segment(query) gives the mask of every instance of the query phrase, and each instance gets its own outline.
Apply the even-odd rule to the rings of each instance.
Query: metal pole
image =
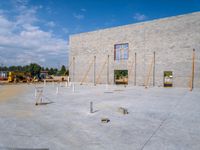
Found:
[[[137,67],[136,58],[137,54],[135,53],[135,73],[134,77],[135,75],[134,80],[134,84],[136,87],[136,72],[137,68],[136,67]]]
[[[109,84],[109,55],[106,57],[108,57],[107,60],[108,58],[107,63],[107,84]]]
[[[56,90],[56,94],[60,93],[59,92],[59,86],[57,84]]]
[[[44,82],[44,86],[46,86],[46,80],[44,78],[43,84]]]
[[[154,52],[154,60],[153,73],[153,86],[155,86],[155,50]]]
[[[94,85],[96,85],[96,56],[94,56]]]
[[[90,113],[93,113],[93,102],[90,102]]]

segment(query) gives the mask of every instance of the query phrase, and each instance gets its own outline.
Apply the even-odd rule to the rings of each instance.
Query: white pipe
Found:
[[[37,91],[35,87],[35,99],[37,95]]]
[[[75,92],[75,84],[73,82],[72,87],[72,91]]]
[[[70,79],[68,75],[67,81],[67,85],[70,86]]]
[[[108,90],[108,84],[106,84],[106,90]]]
[[[56,94],[60,93],[59,92],[59,86],[57,86],[56,89]]]
[[[44,78],[44,86],[46,86],[46,80]]]

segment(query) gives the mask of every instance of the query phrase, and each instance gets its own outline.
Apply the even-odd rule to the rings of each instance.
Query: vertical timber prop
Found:
[[[67,84],[66,82],[68,88],[70,85],[70,78],[68,74],[67,80]],[[71,66],[72,66],[73,62],[73,61],[74,60],[72,60],[69,65],[68,68],[69,71]]]
[[[192,91],[194,87],[194,80],[195,66],[195,49],[193,49],[192,62],[192,72],[190,82],[190,91]]]
[[[147,88],[149,83],[151,73],[153,68],[154,60],[154,55],[151,63],[148,69],[147,79],[146,79],[144,84],[145,88]]]
[[[153,58],[154,56],[153,61],[153,86],[155,86],[155,52],[154,50],[154,54]]]
[[[129,67],[130,73],[129,71],[128,75],[129,80],[132,75],[134,68],[133,70],[134,60],[132,60],[130,68]]]
[[[96,56],[94,56],[94,87],[96,84]]]
[[[75,92],[75,58],[74,56],[72,61],[74,62],[72,62],[73,66],[73,72],[72,75],[73,73],[72,78],[73,82],[72,87],[72,91]]]
[[[134,82],[135,87],[136,85],[136,77],[137,71],[136,73],[137,67],[137,54],[135,52],[135,69]]]
[[[107,57],[107,86],[109,83],[109,54]]]
[[[73,57],[72,64],[73,64],[72,68],[73,66],[72,79],[74,85],[75,79],[75,57]]]

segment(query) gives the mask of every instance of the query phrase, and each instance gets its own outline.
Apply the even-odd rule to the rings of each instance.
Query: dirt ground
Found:
[[[24,94],[25,90],[25,87],[24,86],[14,85],[1,85],[0,88],[0,103],[9,100],[18,95],[21,96],[19,95]]]

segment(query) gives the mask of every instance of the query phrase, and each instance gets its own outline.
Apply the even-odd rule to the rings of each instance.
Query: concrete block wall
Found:
[[[194,87],[200,87],[200,12],[196,12],[194,13],[156,20],[134,24],[111,28],[84,33],[73,35],[70,36],[70,50],[69,65],[71,62],[73,57],[75,57],[75,63],[74,78],[75,82],[80,82],[94,58],[96,55],[96,79],[105,61],[107,61],[107,57],[109,54],[109,80],[110,84],[114,84],[114,70],[119,69],[128,69],[129,74],[129,84],[134,84],[135,74],[136,70],[136,85],[144,85],[153,57],[153,53],[155,52],[155,86],[163,86],[164,71],[173,71],[173,87],[188,87],[189,81],[191,77],[192,67],[192,52],[195,48],[196,59],[195,60],[195,72]],[[114,60],[114,44],[129,43],[129,59],[119,62]],[[107,63],[101,73],[100,83],[107,83]],[[94,82],[94,67],[92,66],[85,82]],[[153,82],[153,70],[150,75],[149,85],[152,86]],[[137,68],[135,71],[135,64],[132,65],[135,59],[135,52],[137,56]],[[70,75],[72,78],[73,67],[70,67]]]

